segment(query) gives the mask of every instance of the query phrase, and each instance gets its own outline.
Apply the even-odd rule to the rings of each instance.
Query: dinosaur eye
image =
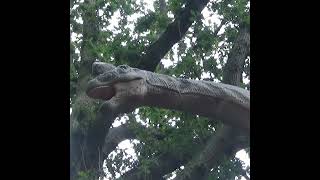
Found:
[[[128,69],[130,67],[126,65],[120,65],[119,68],[124,69]]]

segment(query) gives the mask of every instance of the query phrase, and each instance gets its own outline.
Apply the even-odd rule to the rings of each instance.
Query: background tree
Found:
[[[248,178],[250,167],[244,167],[242,161],[234,157],[237,151],[244,149],[249,153],[249,137],[240,135],[236,130],[218,123],[212,123],[205,118],[181,112],[157,108],[144,107],[116,118],[115,122],[111,121],[105,122],[107,114],[103,111],[102,102],[88,98],[85,93],[86,83],[91,77],[91,64],[96,60],[111,63],[115,65],[126,64],[143,69],[173,76],[199,80],[202,79],[236,85],[249,89],[250,70],[249,1],[245,0],[222,0],[218,1],[200,0],[158,0],[152,1],[114,0],[89,0],[79,1],[71,0],[70,26],[71,30],[70,73],[70,103],[71,109],[70,124],[71,156],[70,163],[71,179],[93,179],[104,176],[113,179],[119,178],[128,179],[221,179]],[[135,151],[135,156],[121,149],[117,145],[125,139],[130,139]]]

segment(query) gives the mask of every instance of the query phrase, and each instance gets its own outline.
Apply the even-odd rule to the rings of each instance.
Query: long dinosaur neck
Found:
[[[250,94],[247,90],[234,86],[224,84],[205,81],[198,81],[185,79],[175,78],[169,76],[147,72],[147,94],[145,97],[143,106],[144,105],[179,110],[223,121],[224,123],[238,127],[249,133],[250,129]]]

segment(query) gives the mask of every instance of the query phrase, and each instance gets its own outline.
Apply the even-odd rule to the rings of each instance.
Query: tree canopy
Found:
[[[102,101],[93,100],[86,96],[85,91],[88,80],[92,77],[91,66],[96,60],[117,65],[125,64],[142,69],[181,78],[219,82],[230,84],[250,89],[250,0],[155,0],[151,1],[117,0],[70,0],[70,27],[71,31],[70,58],[70,106],[72,110],[70,117],[70,138],[71,142],[70,161],[70,177],[74,180],[98,179],[98,177],[104,177],[108,179],[173,179],[177,180],[184,179],[227,179],[244,178],[249,179],[250,173],[250,167],[245,167],[242,161],[235,157],[235,153],[242,149],[249,153],[250,142],[248,137],[241,134],[235,129],[222,124],[217,121],[213,123],[206,118],[168,109],[145,107],[139,108],[132,112],[117,117],[114,122],[104,122],[103,113],[101,109]],[[118,144],[125,140],[129,140],[133,147],[135,155],[119,148]]]

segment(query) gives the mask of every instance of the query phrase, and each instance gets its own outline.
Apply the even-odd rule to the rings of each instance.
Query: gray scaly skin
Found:
[[[87,95],[92,98],[106,100],[105,106],[113,113],[124,113],[132,111],[137,107],[146,106],[158,107],[183,111],[219,120],[244,132],[250,135],[250,92],[244,89],[235,86],[207,81],[193,80],[177,78],[165,75],[142,70],[124,65],[116,67],[110,64],[99,62],[95,62],[92,67],[93,73],[96,77],[88,82]]]

